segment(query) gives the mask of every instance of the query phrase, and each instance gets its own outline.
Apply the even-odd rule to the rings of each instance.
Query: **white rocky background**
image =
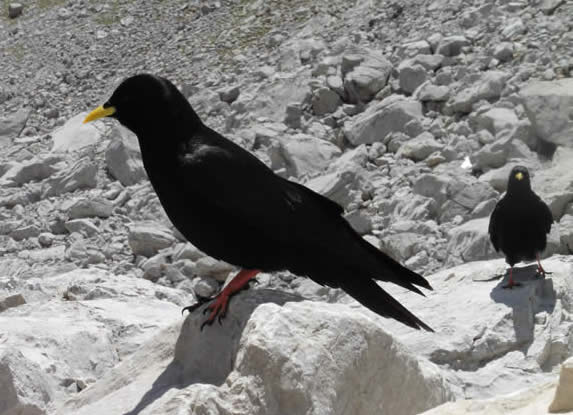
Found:
[[[573,362],[573,324],[573,102],[573,2],[569,0],[407,0],[267,0],[103,0],[33,0],[0,4],[0,415],[87,414],[414,414],[436,407],[429,414],[533,414],[573,410]],[[122,78],[143,71],[164,75],[179,86],[206,123],[253,152],[279,174],[302,183],[344,205],[348,220],[366,239],[425,276],[436,289],[425,298],[388,286],[392,294],[437,331],[433,334],[418,332],[370,313],[343,293],[287,273],[260,276],[258,284],[234,298],[226,321],[200,332],[201,313],[182,318],[180,308],[217,291],[235,269],[208,257],[183,240],[166,218],[141,166],[136,139],[112,122],[81,125],[85,112],[102,103]],[[534,279],[532,266],[515,272],[525,286],[511,291],[500,290],[504,261],[493,251],[487,234],[488,216],[505,188],[508,171],[518,163],[530,167],[534,188],[550,206],[555,219],[543,265],[553,273],[544,280]]]

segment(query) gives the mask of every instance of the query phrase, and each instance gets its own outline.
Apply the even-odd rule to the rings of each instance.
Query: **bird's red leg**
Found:
[[[513,281],[512,274],[513,266],[510,267],[509,275],[509,279],[508,284],[503,286],[502,288],[507,288],[511,289],[515,286],[520,286],[521,284]]]
[[[547,273],[542,266],[540,262],[539,254],[536,254],[536,256],[538,264],[537,275],[538,273],[541,277],[545,277]]]
[[[206,307],[205,312],[212,311],[207,319],[201,326],[201,331],[205,325],[211,325],[217,316],[218,316],[219,323],[225,315],[230,297],[244,288],[246,284],[260,272],[260,270],[247,270],[245,269],[240,271],[220,293],[215,297],[210,305]]]

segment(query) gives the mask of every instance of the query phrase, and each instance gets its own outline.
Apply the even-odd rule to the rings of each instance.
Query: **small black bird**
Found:
[[[309,277],[319,284],[341,288],[362,304],[380,315],[393,318],[416,329],[432,330],[380,287],[374,280],[389,281],[418,293],[423,294],[415,285],[432,289],[423,277],[401,265],[371,245],[355,232],[342,216],[343,210],[339,205],[303,186],[280,177],[250,153],[203,124],[187,100],[170,81],[157,76],[141,74],[123,80],[107,102],[90,113],[84,122],[106,117],[113,117],[137,135],[145,169],[165,211],[176,228],[191,242],[208,255],[241,267],[242,271],[216,296],[207,308],[212,312],[204,324],[211,324],[218,315],[220,320],[225,315],[229,298],[260,271],[289,270],[296,274]],[[191,312],[198,304],[184,308]]]
[[[522,166],[515,166],[509,176],[506,195],[498,202],[490,217],[489,230],[490,239],[496,251],[500,250],[505,254],[506,262],[510,265],[509,282],[502,288],[511,288],[520,284],[513,281],[512,274],[513,265],[521,261],[529,261],[537,259],[539,275],[545,276],[545,271],[541,265],[538,255],[545,249],[547,240],[546,234],[550,232],[553,221],[552,213],[549,208],[531,189],[530,178],[527,168]]]

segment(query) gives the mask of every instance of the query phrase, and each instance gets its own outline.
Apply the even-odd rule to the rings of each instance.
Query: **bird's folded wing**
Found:
[[[281,178],[273,173],[268,167],[247,151],[229,142],[224,142],[217,145],[206,144],[196,147],[182,158],[182,178],[185,191],[195,198],[200,198],[200,203],[209,205],[228,216],[245,223],[262,234],[287,236],[295,243],[303,234],[305,242],[319,242],[325,235],[313,235],[313,233],[325,231],[343,221],[340,217],[343,210],[339,205],[305,187]]]

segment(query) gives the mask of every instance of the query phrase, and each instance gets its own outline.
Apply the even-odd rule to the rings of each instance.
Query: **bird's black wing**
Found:
[[[182,173],[185,187],[194,197],[198,196],[202,203],[210,203],[226,216],[246,224],[259,235],[275,242],[285,242],[298,251],[310,250],[326,255],[342,266],[346,266],[354,273],[385,281],[390,281],[420,293],[412,284],[431,289],[427,281],[417,274],[407,269],[371,245],[354,232],[346,220],[341,216],[343,209],[336,203],[303,186],[279,177],[253,155],[206,127],[204,132],[190,140],[186,151],[182,153]],[[323,280],[331,286],[338,286],[337,281]]]
[[[316,220],[313,224],[315,230],[327,225],[328,219],[340,216],[343,212],[342,206],[302,186],[284,179],[276,175],[263,163],[250,153],[206,127],[204,131],[195,135],[181,152],[179,158],[181,177],[185,191],[229,216],[248,224],[258,232],[271,238],[277,235],[285,235],[297,239],[301,231],[301,222]],[[319,236],[307,231],[305,240],[315,239],[319,242]]]
[[[542,200],[538,196],[539,203],[541,206],[541,210],[543,213],[542,215],[544,227],[546,233],[550,233],[551,227],[553,223],[554,222],[552,213],[548,205]]]
[[[500,226],[502,226],[500,215],[501,208],[503,200],[502,198],[496,205],[493,211],[490,216],[489,226],[488,230],[490,239],[497,253],[499,250],[499,243],[498,239],[500,232]]]

